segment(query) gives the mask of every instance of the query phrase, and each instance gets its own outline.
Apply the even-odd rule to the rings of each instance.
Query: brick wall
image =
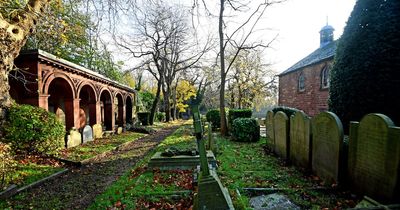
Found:
[[[334,59],[329,59],[287,74],[279,76],[279,99],[278,101],[279,105],[284,106],[293,107],[302,110],[307,114],[311,116],[314,116],[320,112],[328,110],[328,106],[329,88],[321,88],[321,71],[323,67],[332,63]],[[305,91],[298,91],[298,79],[301,73],[303,73],[305,77]]]

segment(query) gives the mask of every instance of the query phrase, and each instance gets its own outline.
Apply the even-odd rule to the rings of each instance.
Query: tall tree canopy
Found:
[[[400,38],[399,34],[400,28],[400,1],[396,0],[358,0],[345,28],[342,36],[339,42],[334,65],[331,71],[331,83],[329,104],[330,110],[334,112],[340,117],[347,127],[349,121],[361,119],[364,114],[376,112],[386,114],[398,123],[400,123],[400,113],[398,109],[400,106],[400,96],[397,91],[400,90]]]

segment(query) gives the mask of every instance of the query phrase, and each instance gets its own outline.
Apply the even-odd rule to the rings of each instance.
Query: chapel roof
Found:
[[[282,72],[279,76],[282,76],[287,74],[298,70],[305,67],[309,66],[327,59],[333,57],[335,54],[337,46],[337,40],[336,40],[324,46],[317,49],[313,52],[286,70]]]

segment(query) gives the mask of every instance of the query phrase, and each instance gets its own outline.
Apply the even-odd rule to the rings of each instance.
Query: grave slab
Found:
[[[197,167],[200,163],[199,155],[194,156],[184,155],[179,155],[170,157],[166,157],[162,156],[161,155],[162,152],[156,152],[151,159],[148,164],[149,169],[158,168],[161,170],[171,170],[180,169],[184,170],[193,169]],[[212,151],[207,151],[207,156],[208,162],[213,168],[217,168],[217,163],[214,155]]]

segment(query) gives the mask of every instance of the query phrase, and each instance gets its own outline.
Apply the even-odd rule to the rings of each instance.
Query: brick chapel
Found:
[[[278,102],[279,106],[284,106],[296,108],[302,110],[307,114],[311,116],[317,115],[319,112],[328,110],[329,84],[329,72],[333,63],[337,43],[334,39],[333,34],[334,28],[328,24],[320,30],[320,47],[310,54],[286,70],[279,74],[279,97]]]

